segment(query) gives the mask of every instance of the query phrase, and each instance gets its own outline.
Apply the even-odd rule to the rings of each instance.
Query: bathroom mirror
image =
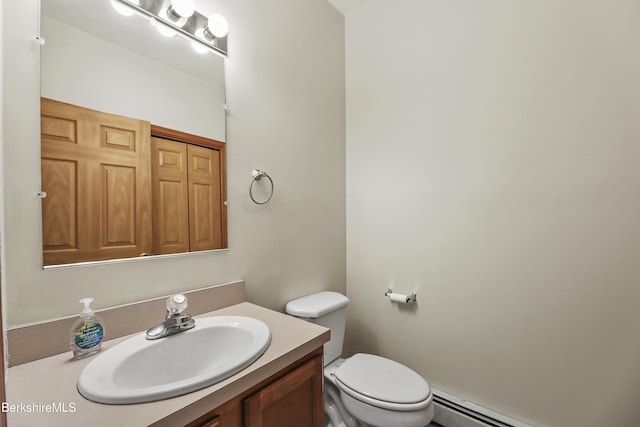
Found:
[[[101,112],[149,122],[151,126],[225,143],[225,99],[224,58],[213,51],[196,51],[191,41],[180,35],[168,37],[162,35],[149,19],[137,15],[125,16],[116,11],[110,0],[41,0],[41,96],[45,98]],[[79,173],[76,180],[80,181],[84,178]],[[82,209],[78,209],[77,216],[83,215]]]

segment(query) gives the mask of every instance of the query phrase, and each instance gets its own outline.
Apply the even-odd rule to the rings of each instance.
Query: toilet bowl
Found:
[[[424,427],[432,420],[434,413],[431,391],[426,381],[416,373],[403,365],[389,359],[374,355],[359,353],[347,359],[338,359],[325,367],[325,388],[330,387],[338,392],[343,409],[342,416],[345,412],[360,422],[359,426],[392,427]],[[351,427],[347,422],[346,427]]]
[[[324,347],[325,411],[328,427],[427,427],[434,415],[432,394],[428,383],[418,374],[409,368],[395,361],[377,355],[358,353],[346,359],[339,358],[342,349],[348,300],[344,295],[334,292],[321,292],[289,302],[286,307],[286,313],[331,329],[331,339]]]

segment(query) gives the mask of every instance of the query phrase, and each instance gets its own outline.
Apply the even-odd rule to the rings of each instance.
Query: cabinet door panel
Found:
[[[322,386],[323,375],[322,356],[317,356],[297,369],[278,380],[246,399],[244,403],[245,415],[245,427],[324,427],[323,393]]]
[[[42,202],[43,220],[43,242],[44,250],[77,251],[77,162],[64,160],[43,158],[41,164],[43,182],[47,182],[50,193]]]
[[[135,234],[136,228],[135,205],[135,168],[111,165],[102,165],[102,222],[101,247],[118,247],[135,246],[136,239]]]

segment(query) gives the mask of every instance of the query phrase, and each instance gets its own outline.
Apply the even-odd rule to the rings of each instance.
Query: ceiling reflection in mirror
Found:
[[[187,39],[180,35],[165,37],[146,19],[136,15],[124,17],[112,7],[110,0],[41,0],[41,34],[45,41],[41,51],[41,94],[45,97],[110,113],[147,120],[154,124],[222,141],[225,141],[225,127],[224,58],[210,51],[198,53]]]
[[[123,16],[113,8],[110,0],[41,0],[41,36],[45,41],[41,49],[41,94],[43,98],[109,114],[148,122],[154,127],[172,130],[179,134],[195,136],[201,140],[225,141],[225,123],[224,58],[210,50],[194,49],[190,40],[183,36],[164,37],[148,19],[137,15]],[[218,171],[222,175],[216,197],[224,197],[225,188],[224,163],[223,159],[214,160],[222,167]],[[75,206],[75,214],[80,220],[86,213],[86,209]],[[226,248],[226,216],[223,212],[224,222],[224,248]],[[80,182],[87,177],[76,171],[76,180]],[[45,170],[43,150],[43,188]],[[134,256],[153,254],[145,251]],[[203,197],[196,192],[192,198]]]

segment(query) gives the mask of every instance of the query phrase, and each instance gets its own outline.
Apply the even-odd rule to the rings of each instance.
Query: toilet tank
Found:
[[[324,344],[324,365],[327,365],[339,357],[342,352],[344,337],[347,315],[347,306],[349,301],[347,297],[339,293],[335,292],[326,291],[305,296],[289,302],[286,306],[286,312],[290,315],[331,329],[331,337],[330,341]]]

